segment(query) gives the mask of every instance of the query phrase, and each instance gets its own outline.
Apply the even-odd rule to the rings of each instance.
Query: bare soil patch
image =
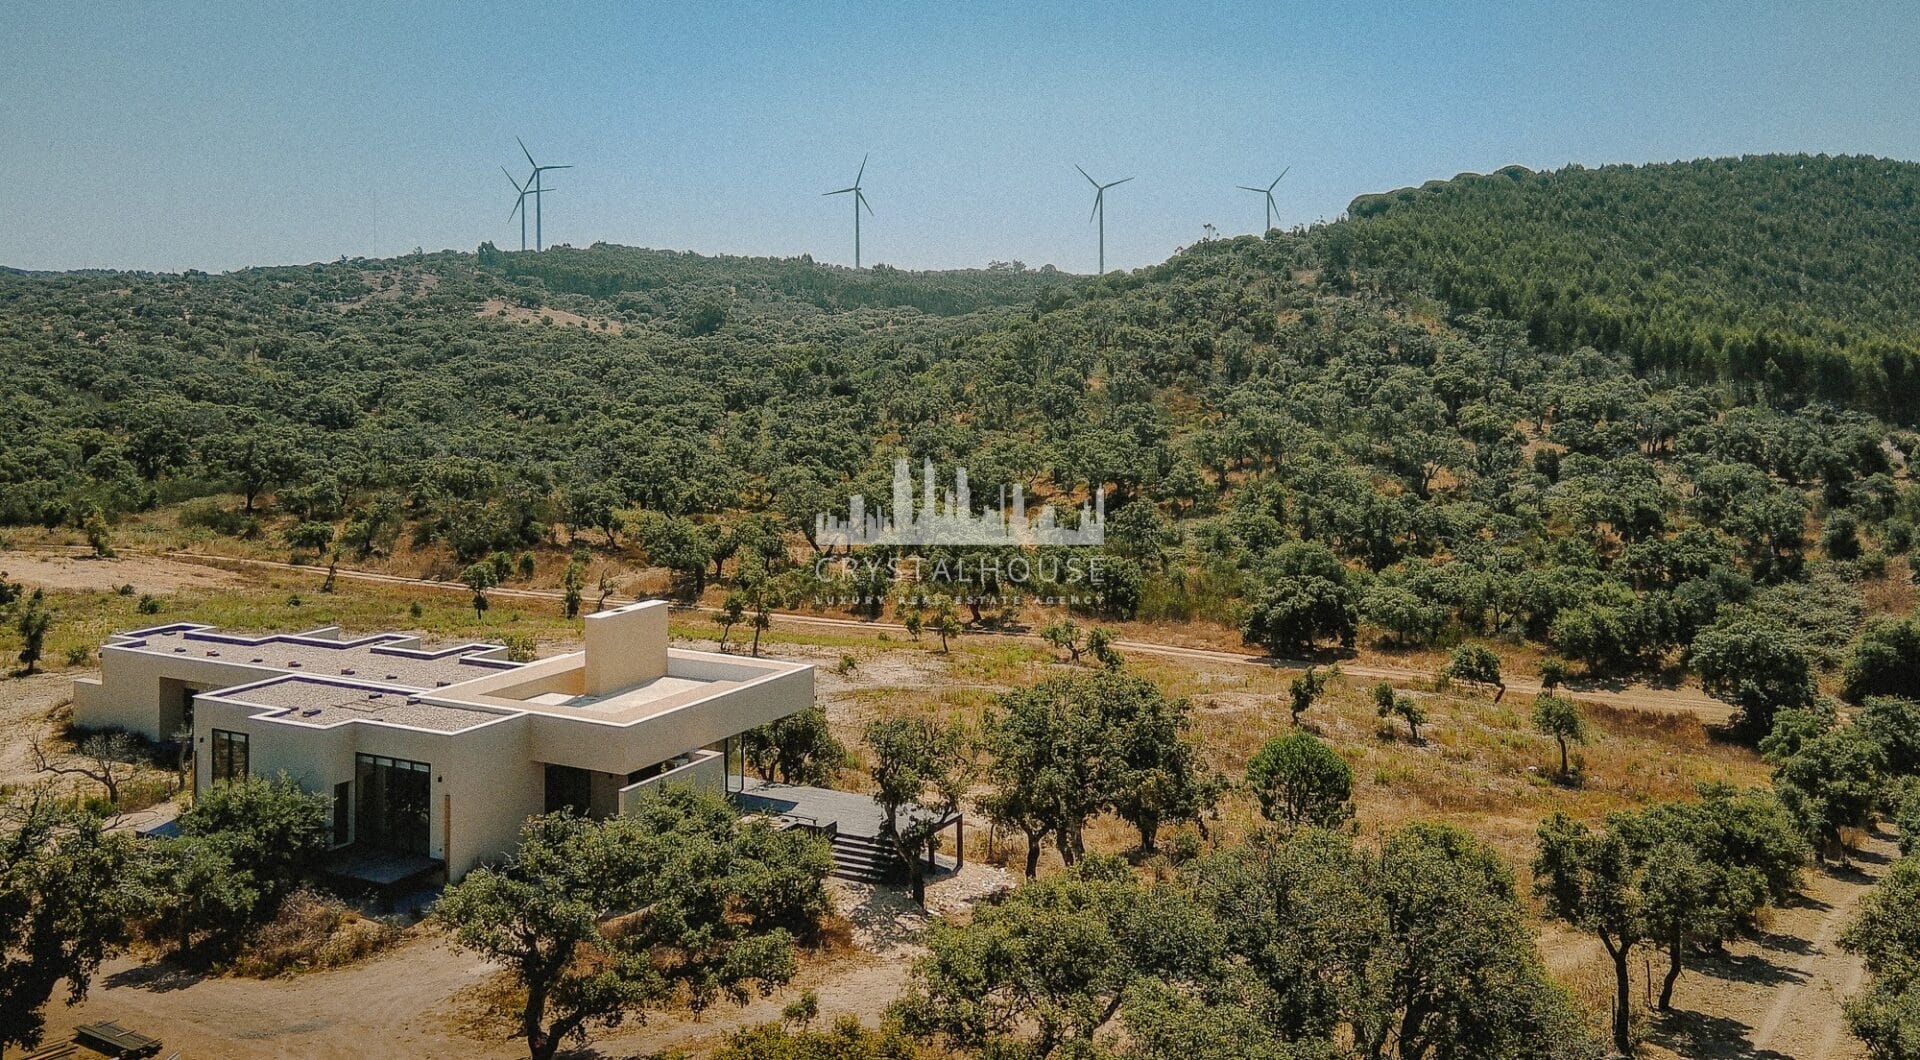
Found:
[[[38,773],[29,744],[36,738],[50,744],[60,727],[58,710],[71,701],[71,673],[41,673],[27,678],[0,678],[0,785],[27,786],[44,777]]]
[[[41,553],[31,554],[15,552],[0,554],[0,572],[30,588],[73,591],[112,591],[129,584],[138,592],[168,593],[186,589],[210,589],[236,586],[246,580],[241,574],[156,556],[124,555],[110,560],[89,556]]]

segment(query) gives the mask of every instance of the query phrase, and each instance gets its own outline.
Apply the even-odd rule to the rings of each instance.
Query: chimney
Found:
[[[646,683],[665,675],[667,666],[669,603],[657,600],[640,602],[588,615],[585,621],[585,654],[584,693],[590,696],[601,696]]]

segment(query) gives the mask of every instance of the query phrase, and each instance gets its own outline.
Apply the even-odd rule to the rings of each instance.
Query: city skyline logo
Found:
[[[845,518],[822,512],[815,516],[815,539],[823,550],[839,547],[964,545],[1094,547],[1105,543],[1104,487],[1095,488],[1091,502],[1080,504],[1074,526],[1062,526],[1053,505],[1044,505],[1030,518],[1022,485],[1000,486],[998,508],[975,513],[965,466],[956,466],[953,488],[939,491],[931,458],[924,460],[920,502],[916,506],[909,462],[903,457],[896,460],[890,508],[868,510],[864,495],[851,495]]]

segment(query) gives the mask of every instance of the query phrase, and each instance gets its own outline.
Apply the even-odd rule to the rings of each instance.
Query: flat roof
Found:
[[[317,630],[299,634],[274,634],[254,637],[220,632],[214,627],[182,624],[118,635],[107,647],[162,656],[188,658],[262,668],[282,672],[358,678],[420,690],[443,687],[521,665],[498,657],[506,651],[502,645],[469,643],[428,650],[419,648],[419,638],[402,633],[386,633],[351,639],[339,639],[336,630]]]
[[[221,700],[261,709],[265,719],[322,727],[351,722],[375,722],[442,732],[456,732],[506,716],[492,711],[423,702],[409,690],[364,683],[290,676],[210,694]]]

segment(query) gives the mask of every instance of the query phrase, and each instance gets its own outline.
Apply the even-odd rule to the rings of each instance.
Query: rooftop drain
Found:
[[[316,716],[322,712],[322,708],[313,707],[304,709],[300,712],[303,717],[311,717]]]
[[[397,674],[392,673],[388,673],[386,676],[386,680],[393,681],[398,680]]]
[[[207,657],[216,658],[220,656],[220,651],[209,649],[206,653]]]
[[[289,665],[290,668],[298,669],[303,667],[303,663],[297,660],[290,660]]]
[[[341,669],[341,674],[345,676],[351,676],[355,674],[355,668],[347,667]]]
[[[251,659],[251,663],[260,663],[264,662],[264,657],[256,656]]]
[[[174,653],[185,653],[187,649],[183,646],[176,646],[173,650]]]

